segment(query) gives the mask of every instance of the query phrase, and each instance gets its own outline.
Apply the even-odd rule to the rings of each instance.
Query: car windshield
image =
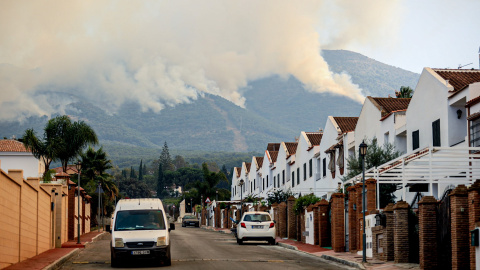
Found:
[[[196,219],[196,217],[192,215],[188,215],[184,216],[184,219]]]
[[[118,211],[116,216],[115,225],[115,230],[119,231],[138,230],[166,230],[165,226],[163,212],[160,210],[126,210],[124,211]]]
[[[246,214],[244,217],[243,221],[260,222],[271,221],[271,217],[269,215],[265,214],[256,213],[254,214]]]

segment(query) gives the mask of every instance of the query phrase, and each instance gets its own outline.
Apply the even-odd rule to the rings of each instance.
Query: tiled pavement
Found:
[[[385,262],[371,259],[367,259],[367,264],[362,264],[362,256],[354,253],[346,252],[335,252],[332,250],[308,244],[305,244],[294,240],[288,239],[277,238],[277,241],[280,246],[317,256],[361,269],[372,269],[376,270],[389,269],[420,269],[418,264],[395,264],[392,262]],[[81,244],[77,244],[76,240],[69,241],[63,244],[61,248],[57,248],[49,250],[36,256],[3,269],[13,270],[22,269],[55,269],[63,262],[75,254],[86,245],[94,241],[102,232],[94,231],[81,236]],[[221,229],[202,226],[202,228],[228,234],[233,233],[228,229]]]
[[[12,265],[4,269],[12,270],[29,269],[35,270],[40,269],[54,269],[60,264],[81,250],[78,248],[83,248],[87,245],[95,240],[103,232],[93,231],[80,236],[81,243],[77,245],[77,240],[72,240],[62,244],[62,248],[57,248],[49,250],[38,255],[18,263]]]

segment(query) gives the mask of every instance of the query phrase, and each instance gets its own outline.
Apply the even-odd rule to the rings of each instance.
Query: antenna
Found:
[[[461,69],[462,68],[470,65],[474,63],[468,63],[470,64],[463,65],[459,64],[458,69]]]

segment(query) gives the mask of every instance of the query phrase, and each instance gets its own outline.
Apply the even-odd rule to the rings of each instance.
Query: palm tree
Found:
[[[57,141],[55,137],[51,137],[45,133],[43,139],[39,139],[33,129],[27,129],[24,134],[22,140],[24,145],[27,150],[31,151],[34,156],[35,157],[40,160],[44,163],[45,170],[43,176],[44,179],[49,171],[49,167],[52,161],[56,159],[55,149],[56,141]],[[49,125],[50,121],[46,124]]]
[[[412,89],[409,87],[401,86],[400,89],[400,91],[395,91],[395,94],[397,98],[412,98],[413,94],[413,89]]]
[[[103,151],[103,147],[101,147],[96,151],[90,146],[85,153],[80,153],[80,157],[82,161],[82,174],[91,184],[96,185],[96,183],[100,183],[107,197],[111,200],[118,195],[118,189],[116,185],[112,180],[111,174],[106,173],[107,170],[112,168],[111,161],[107,158],[107,154]]]

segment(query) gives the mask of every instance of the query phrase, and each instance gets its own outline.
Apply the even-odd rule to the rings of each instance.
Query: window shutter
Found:
[[[432,132],[433,146],[441,147],[440,127],[440,119],[436,120],[437,121],[432,122]]]

